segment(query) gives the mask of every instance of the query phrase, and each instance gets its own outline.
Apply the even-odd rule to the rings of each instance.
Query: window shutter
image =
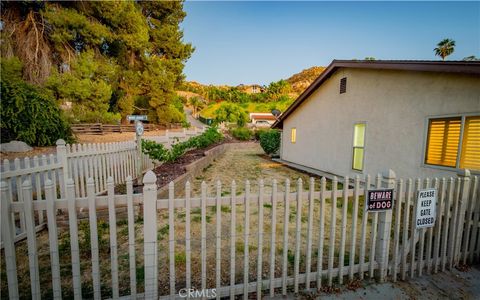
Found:
[[[473,117],[467,117],[465,120],[465,124],[463,138],[462,150],[460,164],[460,168],[467,169],[480,170],[480,116],[475,116]]]
[[[448,118],[444,119],[432,119],[429,123],[426,164],[438,165],[450,167],[456,167],[456,164],[458,152],[458,148],[460,139],[461,123],[461,118]]]

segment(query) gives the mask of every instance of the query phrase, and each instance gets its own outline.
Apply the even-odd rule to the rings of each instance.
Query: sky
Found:
[[[187,62],[184,70],[187,80],[216,85],[224,84],[231,85],[259,83],[264,84],[283,79],[312,66],[326,66],[334,59],[363,59],[370,56],[379,59],[438,60],[433,51],[439,41],[445,38],[450,38],[456,41],[455,51],[447,60],[459,60],[472,55],[480,57],[480,2],[276,2],[272,1],[266,2],[221,2],[187,1],[183,4],[187,15],[181,26],[184,32],[184,41],[192,43],[196,50]]]

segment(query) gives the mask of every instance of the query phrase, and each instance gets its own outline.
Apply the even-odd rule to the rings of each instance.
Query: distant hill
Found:
[[[321,67],[315,66],[310,68],[302,70],[302,71],[293,75],[287,79],[285,80],[291,85],[293,92],[294,92],[298,95],[302,93],[326,68],[325,67]]]
[[[290,95],[295,98],[305,90],[325,69],[325,67],[314,66],[310,68],[305,69],[300,72],[293,75],[287,79],[285,79],[290,85],[292,88]],[[262,92],[267,86],[262,86],[255,84],[248,85],[244,84],[241,84],[235,87],[241,91],[249,94],[257,92]],[[199,83],[195,81],[189,81],[185,82],[183,90],[188,90],[188,91],[200,94],[202,90],[209,86]],[[228,90],[234,86],[220,85],[215,87],[221,90]]]

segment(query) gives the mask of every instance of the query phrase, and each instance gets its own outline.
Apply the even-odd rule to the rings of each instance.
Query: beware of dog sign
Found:
[[[366,207],[367,211],[373,211],[371,212],[378,211],[391,210],[393,206],[393,189],[381,189],[377,190],[369,190],[367,194],[367,203]]]
[[[419,190],[418,192],[415,224],[417,229],[420,228],[433,227],[435,223],[436,211],[437,189],[425,189],[423,190]]]

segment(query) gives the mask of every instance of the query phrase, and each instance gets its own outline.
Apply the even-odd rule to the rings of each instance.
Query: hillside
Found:
[[[277,109],[283,112],[326,68],[322,67],[314,66],[293,75],[287,79],[281,79],[280,81],[271,83],[267,86],[261,86],[256,84],[248,85],[241,84],[237,86],[230,86],[222,85],[220,86],[206,85],[193,81],[183,83],[182,91],[177,91],[177,94],[188,99],[195,95],[206,100],[206,106],[198,107],[201,109],[200,113],[203,117],[210,118],[214,118],[214,113],[221,105],[221,103],[225,101],[239,105],[245,112],[269,112],[273,109]]]
[[[299,95],[325,70],[325,67],[321,67],[315,66],[310,68],[302,70],[302,71],[293,75],[287,79],[286,80],[290,85],[292,89],[292,91]]]

